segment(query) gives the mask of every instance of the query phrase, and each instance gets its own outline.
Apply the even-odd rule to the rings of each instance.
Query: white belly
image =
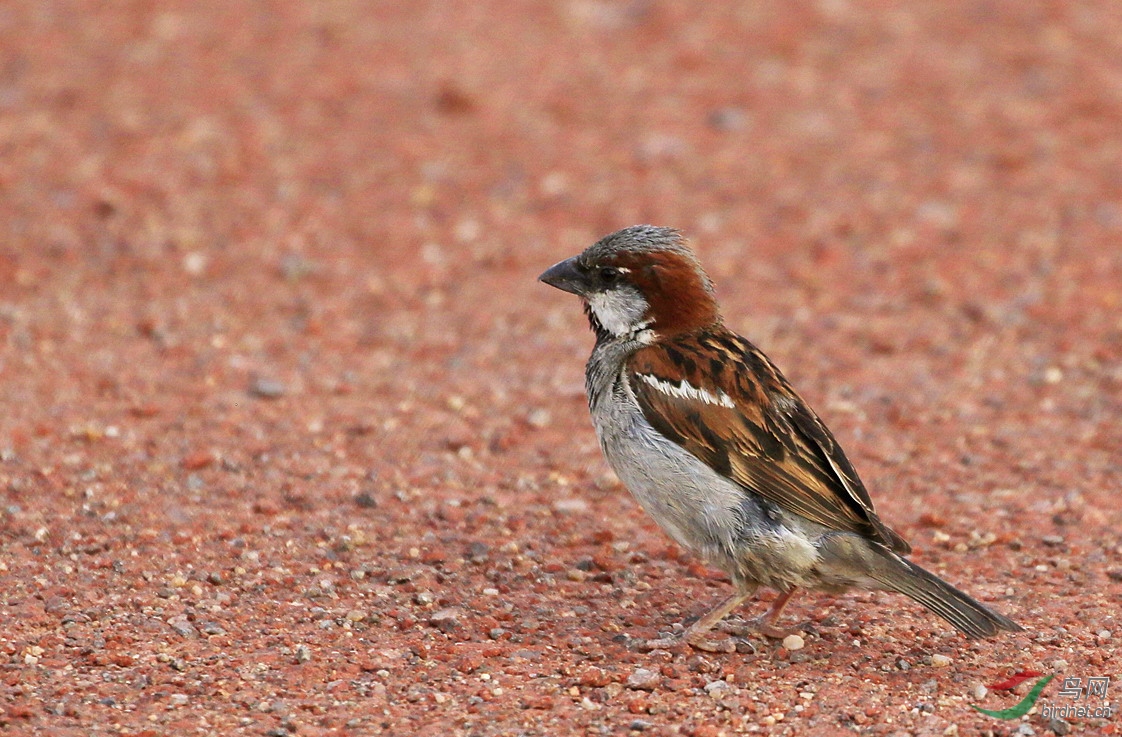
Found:
[[[780,588],[809,585],[815,577],[812,570],[819,560],[812,536],[772,505],[724,477],[677,444],[661,435],[647,422],[637,404],[617,396],[602,403],[592,414],[601,446],[610,466],[647,513],[678,543],[728,573],[738,585],[754,583]]]

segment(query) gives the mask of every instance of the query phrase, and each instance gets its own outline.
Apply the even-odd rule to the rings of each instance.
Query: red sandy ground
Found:
[[[1122,718],[991,720],[968,706],[1011,707],[1032,683],[1005,693],[982,689],[1026,668],[1068,677],[1113,676],[1109,700],[1118,707],[1122,530],[1122,17],[1115,2],[631,2],[9,2],[0,8],[0,733],[16,735],[325,734],[479,735],[650,734],[1118,734]],[[575,300],[534,282],[539,271],[606,232],[638,221],[677,226],[691,236],[716,281],[730,324],[765,347],[843,440],[886,519],[915,543],[916,559],[1027,625],[1026,633],[970,643],[904,598],[882,594],[807,595],[788,609],[807,646],[792,652],[760,638],[738,655],[635,652],[628,638],[654,636],[726,594],[727,584],[673,546],[608,474],[584,410],[581,367],[592,342]],[[1041,702],[1068,704],[1056,679]]]

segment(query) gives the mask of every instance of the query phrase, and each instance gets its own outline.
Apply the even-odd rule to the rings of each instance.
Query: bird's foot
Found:
[[[744,638],[754,634],[761,634],[768,638],[781,640],[789,635],[800,633],[797,628],[786,629],[775,625],[766,614],[765,615],[754,619],[746,621],[721,622],[715,626],[721,632],[739,638]]]
[[[635,641],[634,648],[641,652],[650,652],[656,650],[669,650],[681,644],[681,639],[676,637],[661,637]]]
[[[785,628],[777,626],[768,621],[766,616],[758,618],[754,623],[756,631],[771,639],[783,640],[790,635],[794,634],[798,634],[799,630],[796,628]]]
[[[747,641],[739,637],[730,637],[715,639],[706,638],[703,632],[691,633],[687,630],[676,634],[665,634],[661,637],[640,641],[637,646],[640,651],[645,652],[662,649],[667,650],[672,649],[684,644],[701,651],[715,653],[755,652],[755,648]]]
[[[675,631],[664,636],[641,643],[640,648],[646,651],[669,648],[683,642],[698,650],[717,653],[748,652],[755,652],[754,647],[744,639],[734,637],[712,640],[706,637],[720,621],[752,593],[752,589],[738,591],[727,598],[688,627],[683,630],[680,625],[675,625]]]

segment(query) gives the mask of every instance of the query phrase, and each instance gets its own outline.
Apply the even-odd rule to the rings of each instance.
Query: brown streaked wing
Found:
[[[787,510],[831,528],[860,534],[882,543],[899,552],[907,552],[908,543],[878,520],[863,484],[826,427],[802,401],[770,361],[744,339],[726,331],[709,331],[650,346],[637,352],[629,362],[631,384],[645,417],[654,427],[725,476]],[[734,407],[689,396],[681,390],[676,395],[638,378],[643,373],[680,389],[682,381],[714,398],[731,397]],[[744,366],[748,370],[734,371],[735,366]]]
[[[876,514],[870,497],[863,483],[842,449],[827,427],[806,403],[784,382],[786,395],[791,402],[773,402],[773,411],[787,416],[796,434],[801,436],[804,445],[820,455],[819,465],[823,460],[829,467],[835,480],[843,486],[847,496],[847,501],[856,502],[860,512],[876,530],[878,539],[896,553],[906,554],[911,552],[911,545],[897,533],[882,522]]]

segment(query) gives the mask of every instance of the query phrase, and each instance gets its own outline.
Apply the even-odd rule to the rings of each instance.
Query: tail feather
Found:
[[[848,533],[833,533],[820,539],[818,546],[824,567],[832,569],[837,578],[843,580],[859,572],[870,583],[876,582],[876,587],[906,595],[947,621],[969,637],[978,638],[996,635],[1002,630],[1021,631],[1021,627],[1010,619],[991,610],[965,593],[952,586],[935,575],[881,545]]]
[[[881,577],[875,569],[872,576],[891,590],[906,595],[947,621],[969,637],[978,638],[994,636],[1002,630],[1019,631],[1024,629],[1010,619],[991,610],[976,600],[919,566],[905,559],[894,556],[895,561],[904,564],[894,571]]]

